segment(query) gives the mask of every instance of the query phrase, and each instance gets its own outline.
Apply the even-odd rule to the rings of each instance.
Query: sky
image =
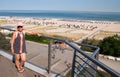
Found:
[[[56,10],[71,11],[94,11],[109,12],[120,12],[120,0],[0,0],[0,10]]]

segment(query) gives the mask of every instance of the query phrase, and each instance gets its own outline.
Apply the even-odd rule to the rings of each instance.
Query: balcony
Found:
[[[99,58],[99,47],[89,45],[85,44],[77,43],[79,42],[74,42],[64,39],[51,37],[45,36],[37,36],[40,38],[47,38],[49,39],[49,43],[47,44],[42,44],[29,41],[25,42],[27,43],[27,61],[25,64],[26,69],[28,69],[28,68],[36,73],[38,74],[33,77],[41,76],[39,77],[43,76],[41,75],[48,77],[83,77],[112,77],[110,76],[116,77],[120,77],[120,71],[118,70],[116,70],[116,71],[110,68],[109,65],[105,65],[105,64],[101,62],[103,60],[100,56]],[[9,52],[5,52],[2,50],[0,50],[0,54],[2,55],[2,58],[7,58],[11,60],[12,60],[12,56]],[[93,48],[93,53],[87,53],[83,50],[81,50],[81,46],[87,46]],[[55,41],[59,41],[65,44],[65,46],[63,47],[55,43]],[[6,32],[3,30],[9,30],[11,34],[14,30],[3,28],[1,26],[1,28],[4,34]],[[31,73],[27,70],[26,70],[26,72]],[[0,66],[1,67],[2,67],[2,63]],[[8,65],[6,67],[10,68],[8,66]],[[118,64],[120,63],[119,61]],[[67,75],[69,74],[70,76]],[[7,39],[9,39],[8,37]],[[100,57],[100,61],[99,59]],[[107,59],[106,61],[108,61]],[[12,64],[11,62],[10,64]],[[28,77],[27,75],[26,77]],[[4,56],[6,57],[3,57]]]

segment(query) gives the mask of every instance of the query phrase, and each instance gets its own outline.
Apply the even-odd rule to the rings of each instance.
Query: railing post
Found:
[[[52,49],[51,51],[52,44],[52,40],[49,41],[48,50],[48,73],[52,72],[51,71],[51,53]]]
[[[75,77],[74,76],[75,65],[76,55],[76,50],[74,51],[73,62],[72,60],[73,64],[72,62],[72,68],[71,77]]]
[[[98,51],[95,56],[95,60],[96,58],[98,61],[99,57],[99,51]],[[94,64],[96,70],[97,70],[97,66],[98,65]],[[98,72],[95,72],[95,77],[97,73]]]
[[[95,56],[95,57],[98,61],[99,58],[99,50]]]

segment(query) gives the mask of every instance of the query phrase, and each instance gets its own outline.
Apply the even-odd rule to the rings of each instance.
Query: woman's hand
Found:
[[[11,49],[11,53],[14,54],[14,50],[12,46]]]
[[[20,50],[19,52],[21,55],[22,51],[22,50]]]
[[[23,31],[27,34],[40,36],[42,35],[38,33],[39,32],[29,31]]]

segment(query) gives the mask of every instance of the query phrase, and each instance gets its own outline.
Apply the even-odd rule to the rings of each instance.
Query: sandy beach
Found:
[[[120,35],[120,22],[104,21],[98,21],[82,20],[70,20],[50,18],[46,19],[48,18],[31,18],[25,17],[27,18],[17,17],[0,17],[0,26],[10,26],[14,27],[11,29],[15,29],[16,27],[16,23],[19,22],[23,22],[24,24],[25,31],[26,30],[30,30],[38,32],[41,34],[46,35],[54,36],[58,36],[69,39],[70,40],[76,41],[80,41],[86,38],[102,39],[107,36],[106,35],[110,36],[116,34]]]

